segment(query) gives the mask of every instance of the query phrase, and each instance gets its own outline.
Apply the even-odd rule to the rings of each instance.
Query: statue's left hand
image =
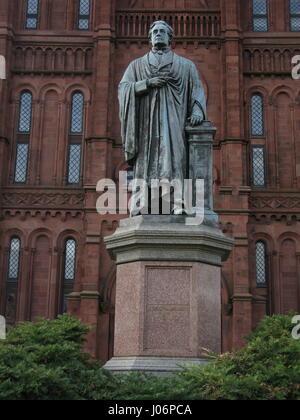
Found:
[[[193,114],[190,118],[190,123],[192,127],[196,126],[201,124],[203,120],[203,117],[202,116]]]

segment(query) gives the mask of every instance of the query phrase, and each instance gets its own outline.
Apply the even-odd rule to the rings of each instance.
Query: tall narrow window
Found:
[[[257,287],[267,287],[268,283],[267,274],[267,252],[265,243],[259,240],[256,244],[256,279]]]
[[[67,307],[67,298],[69,294],[73,292],[75,280],[76,260],[76,241],[73,239],[69,239],[65,242],[64,259],[64,271],[63,280],[62,295],[61,302],[60,313],[66,313],[68,308]]]
[[[90,25],[90,11],[91,1],[89,0],[79,0],[78,9],[78,29],[83,30],[88,30]]]
[[[68,183],[71,184],[77,185],[80,183],[81,165],[81,144],[70,144],[69,147],[69,154],[68,175]]]
[[[266,179],[265,156],[265,151],[264,146],[256,146],[252,147],[252,164],[253,182],[253,186],[256,187],[265,187],[266,183]]]
[[[17,184],[25,184],[27,179],[28,159],[29,148],[29,144],[27,143],[18,143],[17,146],[16,158],[15,177],[14,182]]]
[[[291,31],[300,31],[300,0],[290,0],[290,25]]]
[[[30,134],[31,130],[32,108],[32,94],[29,92],[22,92],[20,99],[20,105],[19,114],[18,129],[16,151],[15,169],[14,178],[14,183],[19,184],[26,184],[27,180],[28,167],[29,147]]]
[[[27,0],[26,22],[26,29],[37,29],[38,25],[39,4],[39,0]]]
[[[259,94],[254,94],[251,99],[251,136],[252,138],[263,137],[264,135],[264,108],[263,97]]]
[[[71,134],[82,134],[83,128],[83,114],[84,98],[82,93],[78,92],[73,94],[72,101],[72,107],[71,128]]]
[[[256,32],[267,32],[268,30],[268,1],[266,0],[253,0],[253,31]]]
[[[20,258],[21,242],[19,238],[12,238],[10,242],[9,252],[8,269],[6,285],[6,293],[5,312],[5,316],[8,324],[14,324],[16,320],[17,304],[18,284],[20,268]]]
[[[30,132],[31,125],[32,105],[32,94],[29,92],[24,92],[21,94],[20,107],[19,121],[19,125],[18,129],[19,133],[24,133],[29,134]]]
[[[82,149],[83,126],[84,118],[84,97],[81,92],[77,92],[72,95],[71,118],[69,141],[68,164],[68,184],[72,185],[76,185],[80,184],[81,173]]]

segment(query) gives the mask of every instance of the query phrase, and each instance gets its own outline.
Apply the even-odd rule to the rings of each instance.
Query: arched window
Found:
[[[88,30],[90,25],[90,16],[91,0],[78,0],[78,18],[77,29],[84,30]]]
[[[291,31],[300,31],[300,0],[290,0],[290,6],[289,4],[290,12],[290,25]]]
[[[257,94],[252,95],[251,100],[251,137],[254,138],[263,137],[264,135],[264,103],[262,95],[257,93]]]
[[[68,166],[68,184],[72,185],[76,185],[80,184],[81,173],[82,147],[83,134],[84,120],[84,95],[80,92],[75,92],[72,97],[71,112],[71,119],[69,141]]]
[[[258,241],[256,244],[256,281],[257,287],[259,287],[264,288],[268,286],[267,269],[267,251],[266,244],[262,241]]]
[[[10,242],[9,250],[8,269],[6,283],[6,290],[5,311],[5,315],[8,324],[14,324],[16,320],[17,306],[18,284],[19,280],[20,264],[20,260],[21,242],[19,238],[13,237]]]
[[[39,0],[27,0],[26,19],[26,29],[37,29],[38,27],[39,4]]]
[[[253,16],[253,31],[256,32],[267,32],[269,27],[268,20],[268,1],[266,0],[252,0]]]
[[[72,293],[74,288],[76,268],[77,246],[76,241],[71,238],[66,240],[65,244],[64,255],[64,266],[63,277],[62,294],[60,308],[60,313],[67,313],[67,296]]]
[[[15,172],[14,177],[14,183],[19,184],[25,184],[27,181],[28,164],[29,150],[29,144],[31,128],[32,112],[32,96],[31,92],[26,91],[20,94],[20,102],[18,128],[16,151]]]

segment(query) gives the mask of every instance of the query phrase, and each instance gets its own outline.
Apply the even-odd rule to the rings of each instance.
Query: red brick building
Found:
[[[156,19],[164,19],[173,25],[177,36],[173,44],[177,53],[193,60],[199,69],[207,92],[209,117],[218,130],[214,146],[215,158],[214,178],[215,192],[215,207],[221,217],[221,226],[226,234],[235,239],[236,246],[223,271],[223,351],[243,344],[245,336],[266,313],[283,313],[300,308],[300,81],[291,78],[292,57],[300,54],[300,0],[0,0],[0,55],[6,58],[6,80],[0,80],[0,267],[0,313],[6,315],[10,322],[46,317],[51,318],[66,310],[66,296],[71,293],[68,303],[69,311],[94,327],[87,346],[91,353],[104,361],[111,357],[113,344],[115,267],[104,247],[103,238],[115,231],[120,216],[99,216],[95,208],[97,197],[96,182],[104,177],[118,180],[119,169],[126,169],[122,152],[118,115],[117,86],[126,67],[132,60],[143,55],[149,48],[147,36],[149,24]],[[0,77],[5,77],[2,67]]]

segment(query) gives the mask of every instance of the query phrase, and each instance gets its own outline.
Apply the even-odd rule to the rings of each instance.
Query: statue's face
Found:
[[[170,42],[168,31],[166,26],[162,24],[158,24],[153,27],[151,35],[151,41],[153,46],[160,46],[158,45],[164,46],[168,46]]]

